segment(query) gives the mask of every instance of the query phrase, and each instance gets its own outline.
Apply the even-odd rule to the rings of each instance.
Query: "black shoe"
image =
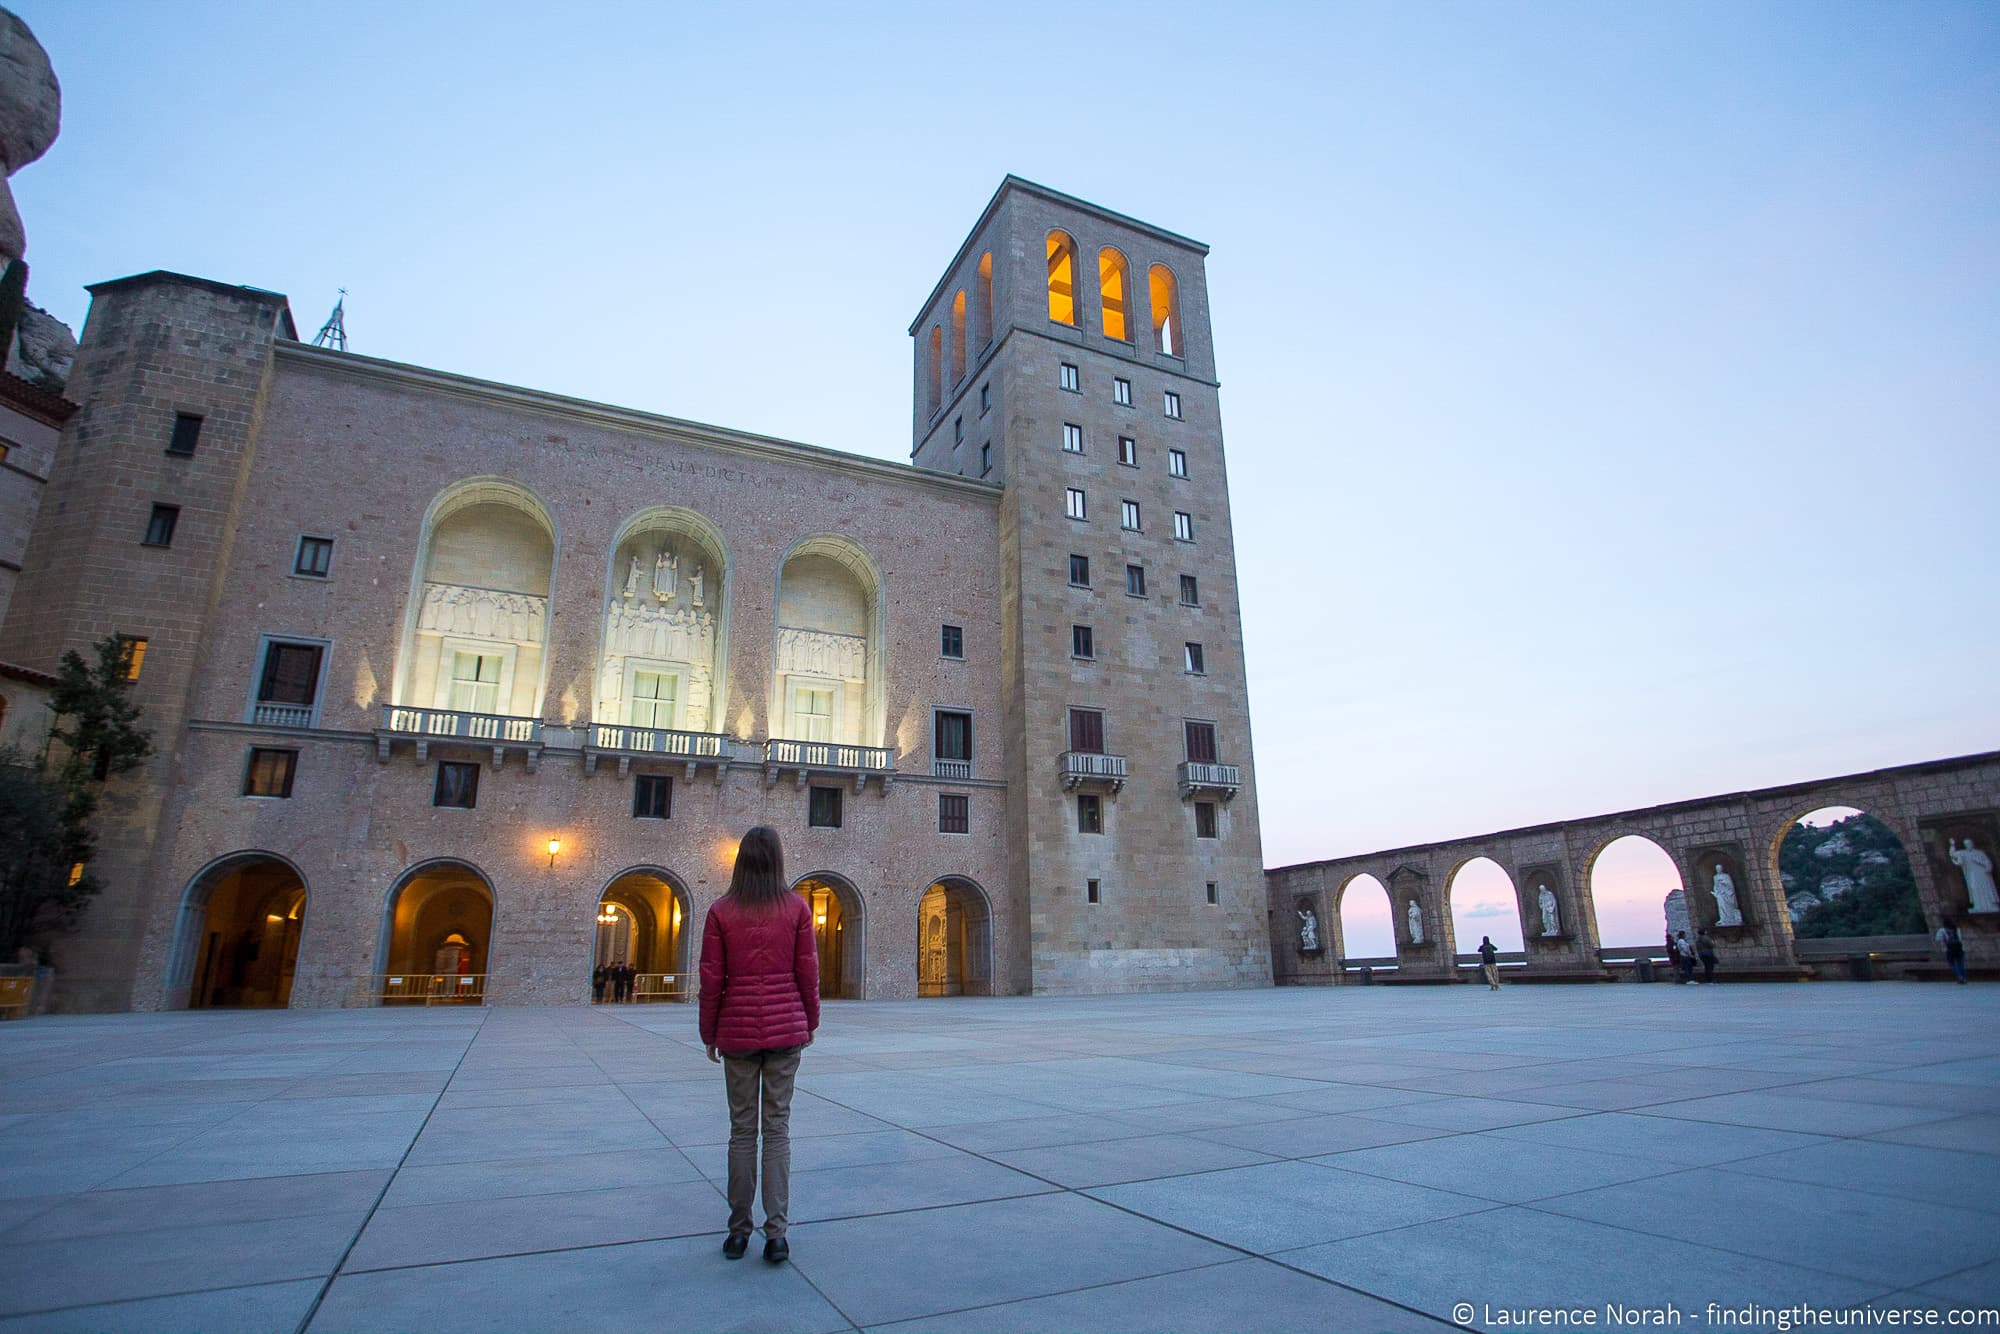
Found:
[[[747,1235],[730,1234],[723,1243],[722,1250],[725,1258],[732,1261],[743,1258],[747,1250],[749,1239]]]
[[[789,1258],[789,1246],[785,1237],[769,1238],[765,1244],[763,1255],[766,1261],[772,1264],[782,1264]]]

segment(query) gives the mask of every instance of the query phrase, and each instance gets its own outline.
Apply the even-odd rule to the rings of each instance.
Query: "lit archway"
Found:
[[[1654,841],[1641,835],[1625,835],[1607,842],[1590,861],[1586,875],[1586,898],[1595,920],[1600,948],[1658,947],[1663,944],[1670,919],[1677,925],[1685,921],[1692,942],[1699,918],[1680,915],[1668,904],[1673,895],[1683,895],[1677,902],[1682,914],[1690,911],[1679,872],[1671,856]]]
[[[424,863],[406,873],[390,891],[385,906],[378,983],[373,993],[385,1003],[483,1003],[490,991],[490,951],[496,902],[489,880],[472,865],[451,859]]]
[[[168,975],[169,1002],[193,1008],[288,1008],[308,895],[302,875],[289,861],[269,853],[247,852],[221,859],[197,875],[184,893]]]
[[[919,901],[917,939],[918,996],[991,996],[993,974],[991,912],[985,893],[976,883],[962,877],[944,877],[930,885]]]
[[[1489,938],[1497,949],[1510,952],[1523,951],[1524,945],[1516,887],[1507,872],[1491,859],[1480,855],[1461,864],[1446,880],[1445,900],[1454,935],[1454,949],[1462,955],[1477,951],[1483,937]]]
[[[875,563],[856,541],[830,532],[804,538],[785,554],[779,568],[770,714],[772,736],[792,741],[870,747],[884,744],[884,585]]]
[[[1794,936],[1803,939],[1928,933],[1928,926],[1904,844],[1884,822],[1854,806],[1829,806],[1806,812],[1784,827],[1772,852]]]
[[[792,888],[806,899],[812,911],[815,937],[818,946],[821,996],[828,999],[862,999],[865,987],[865,927],[862,897],[849,880],[827,872],[816,872],[799,879]]]
[[[625,870],[610,881],[600,893],[597,904],[592,969],[624,962],[637,972],[632,998],[642,1000],[685,1000],[690,992],[688,975],[691,927],[687,896],[677,877],[660,868],[640,867]]]
[[[1342,959],[1394,959],[1398,952],[1391,916],[1390,896],[1386,887],[1372,874],[1362,873],[1352,878],[1337,892],[1334,911],[1339,923]]]

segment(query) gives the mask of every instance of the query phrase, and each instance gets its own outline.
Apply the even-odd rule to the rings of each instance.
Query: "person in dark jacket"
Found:
[[[593,1003],[603,1003],[607,981],[608,971],[606,966],[600,965],[594,969],[592,976],[592,985]]]
[[[788,1259],[789,1123],[791,1097],[803,1047],[811,1044],[820,1019],[818,953],[809,905],[786,885],[779,836],[770,827],[757,826],[741,840],[728,893],[709,908],[704,925],[700,967],[699,1030],[709,1059],[723,1063],[731,1126],[727,1163],[728,1234],[722,1252],[731,1261],[743,1257],[753,1228],[751,1206],[757,1183],[759,1123],[761,1111],[765,1259],[775,1265]]]
[[[1946,960],[1957,983],[1967,985],[1968,978],[1964,946],[1961,931],[1952,918],[1948,915],[1941,918],[1941,924],[1933,937],[1945,953]]]
[[[1696,951],[1702,965],[1703,975],[1701,980],[1705,984],[1713,982],[1718,959],[1714,943],[1708,931],[1704,929],[1697,932]]]
[[[1481,960],[1482,971],[1491,990],[1496,991],[1500,989],[1497,966],[1497,949],[1490,940],[1490,936],[1482,936],[1482,941],[1477,952]]]

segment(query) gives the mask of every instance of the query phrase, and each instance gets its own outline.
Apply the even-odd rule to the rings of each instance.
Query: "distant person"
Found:
[[[1691,984],[1694,980],[1696,961],[1694,946],[1688,939],[1685,930],[1675,934],[1670,941],[1670,946],[1674,952],[1674,964],[1679,975],[1678,984]]]
[[[1488,936],[1483,936],[1477,952],[1481,960],[1481,968],[1490,989],[1497,992],[1500,988],[1497,965],[1497,950]]]
[[[704,925],[700,965],[699,1030],[709,1060],[723,1062],[730,1119],[726,1194],[730,1211],[723,1255],[731,1261],[744,1256],[753,1227],[751,1205],[757,1184],[759,1127],[761,1111],[765,1260],[776,1265],[788,1259],[789,1121],[791,1098],[802,1051],[811,1044],[820,1019],[818,956],[810,907],[785,882],[779,836],[769,827],[757,826],[741,839],[728,892],[709,908]]]
[[[603,1003],[608,978],[608,970],[605,966],[600,964],[593,971],[591,980],[593,1003]]]
[[[1702,982],[1707,985],[1713,982],[1718,959],[1712,938],[1706,928],[1697,932],[1696,943],[1696,953],[1700,960],[1703,971]]]
[[[1935,933],[1934,938],[1943,951],[1947,962],[1958,984],[1967,984],[1968,979],[1963,939],[1959,928],[1951,917],[1947,915],[1941,918],[1941,924]]]

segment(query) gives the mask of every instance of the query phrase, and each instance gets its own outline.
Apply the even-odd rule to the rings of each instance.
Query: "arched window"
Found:
[[[991,252],[982,255],[978,265],[974,309],[975,333],[982,348],[990,344],[993,338],[993,289]]]
[[[1174,356],[1182,356],[1183,352],[1177,281],[1172,271],[1163,265],[1155,264],[1148,269],[1155,351]]]
[[[1101,250],[1099,260],[1102,331],[1105,337],[1121,341],[1130,341],[1129,319],[1130,297],[1129,266],[1122,252],[1107,247]]]
[[[934,326],[930,334],[928,354],[927,405],[929,413],[934,414],[938,411],[942,397],[942,326]]]
[[[1075,279],[1075,243],[1066,232],[1052,230],[1047,239],[1047,280],[1049,317],[1052,321],[1072,326],[1076,326]]]
[[[951,348],[952,381],[954,385],[964,378],[966,371],[966,293],[961,288],[955,295],[951,310],[952,333]]]

